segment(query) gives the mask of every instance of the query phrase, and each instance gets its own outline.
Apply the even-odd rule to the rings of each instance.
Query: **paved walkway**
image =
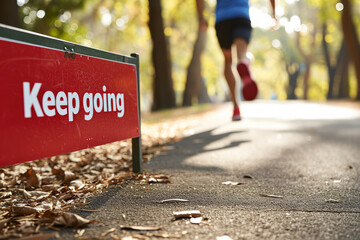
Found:
[[[157,226],[163,228],[158,233],[174,235],[180,239],[360,239],[360,109],[301,102],[256,102],[242,104],[243,120],[240,122],[230,122],[231,105],[226,105],[206,115],[201,126],[197,127],[194,134],[168,147],[168,153],[158,156],[145,165],[147,171],[171,175],[172,184],[156,184],[148,186],[130,183],[122,188],[112,188],[99,197],[95,198],[88,208],[101,210],[93,213],[81,213],[88,218],[101,220],[105,224],[91,226],[85,231],[94,235],[120,225]],[[173,221],[173,212],[185,210],[199,210],[206,219],[199,225],[189,223],[185,220]],[[174,198],[188,199],[188,202],[158,203],[158,201]],[[223,185],[227,181],[245,183],[241,185]],[[153,239],[163,239],[164,235],[156,237],[153,232],[147,236]],[[135,232],[126,232],[126,234],[134,236]],[[118,230],[113,234],[120,235],[122,231]]]

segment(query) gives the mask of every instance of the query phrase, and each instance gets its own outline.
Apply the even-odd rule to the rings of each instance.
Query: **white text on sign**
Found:
[[[78,114],[80,109],[80,98],[78,92],[70,92],[66,93],[60,90],[56,95],[51,91],[46,91],[43,95],[40,103],[38,96],[42,83],[35,83],[31,89],[29,82],[23,82],[24,112],[25,118],[32,118],[32,108],[34,108],[37,117],[44,117],[45,115],[51,117],[56,115],[56,113],[62,116],[68,115],[68,121],[72,122],[74,118],[74,115]],[[92,119],[94,114],[94,109],[96,113],[104,112],[117,112],[117,117],[122,118],[125,112],[124,95],[123,93],[106,93],[106,87],[104,84],[103,89],[103,93],[84,93],[82,100],[83,108],[85,112],[84,119],[88,121]]]

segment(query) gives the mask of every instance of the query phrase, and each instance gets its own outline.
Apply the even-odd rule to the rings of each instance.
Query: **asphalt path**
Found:
[[[111,188],[91,201],[87,208],[99,211],[78,213],[89,219],[98,219],[103,223],[87,226],[84,236],[97,236],[109,229],[116,228],[112,236],[108,234],[105,238],[110,239],[128,236],[128,239],[162,239],[170,235],[179,239],[360,239],[360,109],[297,101],[291,102],[269,101],[255,101],[250,103],[243,103],[241,107],[243,120],[239,122],[231,122],[231,105],[224,105],[205,115],[198,126],[194,128],[193,134],[167,147],[167,152],[156,157],[144,166],[147,172],[170,174],[172,183],[164,184],[141,185],[137,182],[128,182],[120,187]],[[200,224],[191,224],[188,219],[173,221],[173,211],[199,210],[204,218]],[[128,225],[162,227],[160,231],[142,232],[120,230],[119,225]],[[176,202],[158,203],[166,199],[185,199],[189,202]],[[62,233],[63,238],[73,238],[73,229]],[[224,185],[226,181],[236,182],[242,185]]]

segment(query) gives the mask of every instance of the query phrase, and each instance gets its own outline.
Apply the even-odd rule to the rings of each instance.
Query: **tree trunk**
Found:
[[[339,57],[339,65],[340,67],[338,77],[338,98],[343,99],[348,99],[349,97],[349,58],[347,53],[345,43],[343,46],[341,55]]]
[[[19,14],[18,10],[17,1],[13,0],[4,0],[0,1],[0,23],[1,23],[15,27],[21,27]]]
[[[331,63],[329,49],[328,50],[328,45],[325,38],[326,38],[327,30],[327,25],[325,22],[322,27],[322,44],[324,55],[325,60],[328,71],[329,85],[327,97],[327,99],[332,99],[334,98],[333,93],[334,84],[336,72],[336,66],[335,66]]]
[[[199,29],[197,38],[194,45],[193,51],[193,55],[188,68],[187,72],[187,76],[185,88],[183,96],[183,106],[191,106],[194,99],[197,99],[198,103],[203,103],[210,102],[210,98],[209,98],[205,84],[201,75],[201,55],[205,47],[206,43],[206,31],[200,31]]]
[[[353,63],[354,64],[357,82],[357,93],[356,100],[360,100],[360,46],[357,34],[353,20],[352,15],[351,1],[349,0],[342,0],[341,2],[343,3],[344,7],[342,14],[341,20],[344,38],[346,43],[347,53],[348,51],[349,56]]]
[[[171,63],[170,54],[169,50],[168,43],[165,38],[164,31],[164,26],[162,16],[162,11],[161,4],[160,0],[149,0],[149,23],[148,23],[153,45],[152,54],[152,59],[154,68],[153,91],[153,103],[152,110],[159,110],[163,109],[172,108],[176,106],[174,89],[173,88],[173,83],[171,73]]]
[[[289,84],[287,90],[287,99],[291,100],[296,99],[297,99],[297,96],[295,95],[295,91],[297,84],[297,80],[300,73],[300,69],[298,64],[296,63],[289,63],[291,64],[286,64],[286,70],[288,74],[289,82]]]
[[[307,100],[308,98],[309,81],[310,77],[311,68],[313,60],[314,52],[315,54],[316,43],[315,39],[316,33],[316,26],[315,26],[311,36],[308,36],[311,38],[310,49],[311,49],[309,54],[306,54],[302,48],[300,42],[300,33],[298,32],[297,34],[296,41],[299,52],[303,58],[305,63],[306,69],[305,67],[304,82],[304,90],[303,99]]]

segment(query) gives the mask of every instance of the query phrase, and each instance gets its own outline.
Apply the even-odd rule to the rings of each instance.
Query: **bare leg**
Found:
[[[235,109],[238,105],[236,90],[236,80],[233,72],[232,65],[232,54],[231,49],[222,49],[222,50],[224,57],[225,64],[224,65],[224,75],[227,82],[229,88],[230,94],[231,99]]]
[[[242,38],[236,38],[234,41],[236,47],[237,57],[238,62],[240,62],[247,59],[246,56],[248,46],[248,42]]]
[[[258,92],[258,88],[251,75],[251,72],[249,68],[249,63],[247,58],[246,57],[248,42],[245,40],[241,38],[236,38],[234,41],[236,48],[238,60],[237,70],[242,80],[243,85],[242,86],[242,94],[244,99],[247,100],[254,100],[256,97]]]

